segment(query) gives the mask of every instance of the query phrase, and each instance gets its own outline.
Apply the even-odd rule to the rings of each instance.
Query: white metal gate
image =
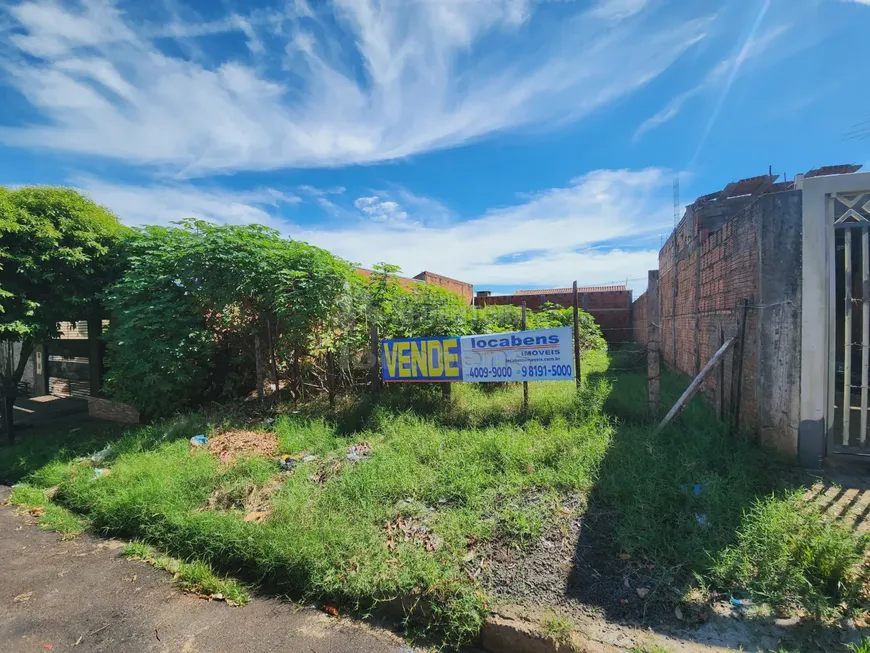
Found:
[[[828,399],[829,416],[833,417],[829,435],[828,452],[860,453],[868,452],[868,392],[870,388],[870,188],[864,192],[833,192],[826,196],[826,216],[828,223],[833,225],[833,255],[830,259],[833,297],[830,309],[829,354],[833,354],[829,363],[832,368],[833,383],[829,384]]]

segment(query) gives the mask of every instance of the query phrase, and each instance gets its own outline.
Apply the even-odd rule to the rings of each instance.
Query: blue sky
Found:
[[[263,223],[368,267],[380,260],[398,264],[408,276],[429,269],[491,290],[626,282],[639,292],[673,223],[672,180],[679,175],[683,205],[736,179],[773,171],[789,175],[832,163],[870,163],[870,139],[848,137],[870,119],[870,64],[865,43],[870,26],[870,0],[734,0],[730,2],[629,0],[156,0],[152,2],[97,0],[7,0],[0,4],[0,185],[65,184],[84,190],[129,224],[166,223],[192,215],[224,223]]]

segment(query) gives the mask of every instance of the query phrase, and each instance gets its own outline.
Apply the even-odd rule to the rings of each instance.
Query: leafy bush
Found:
[[[275,231],[259,226],[220,226],[191,219],[171,228],[151,226],[138,230],[131,239],[129,269],[107,295],[112,317],[109,335],[107,391],[116,398],[134,405],[148,416],[162,415],[210,396],[232,396],[253,384],[258,352],[260,364],[269,359],[276,370],[280,353],[306,346],[312,333],[329,319],[350,271],[349,265],[325,251],[300,242],[283,239]]]

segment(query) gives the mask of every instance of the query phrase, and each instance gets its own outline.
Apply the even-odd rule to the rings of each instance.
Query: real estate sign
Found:
[[[387,382],[489,382],[571,380],[575,378],[572,344],[572,332],[570,327],[471,336],[419,338],[385,340],[381,342],[381,356],[383,380]]]

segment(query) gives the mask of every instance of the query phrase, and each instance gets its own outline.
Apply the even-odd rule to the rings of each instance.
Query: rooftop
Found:
[[[566,288],[538,289],[518,290],[513,293],[515,295],[529,295],[533,296],[537,295],[573,293],[573,287]],[[596,286],[578,287],[578,292],[583,293],[608,292],[619,291],[627,291],[626,285],[609,285],[607,286]]]

